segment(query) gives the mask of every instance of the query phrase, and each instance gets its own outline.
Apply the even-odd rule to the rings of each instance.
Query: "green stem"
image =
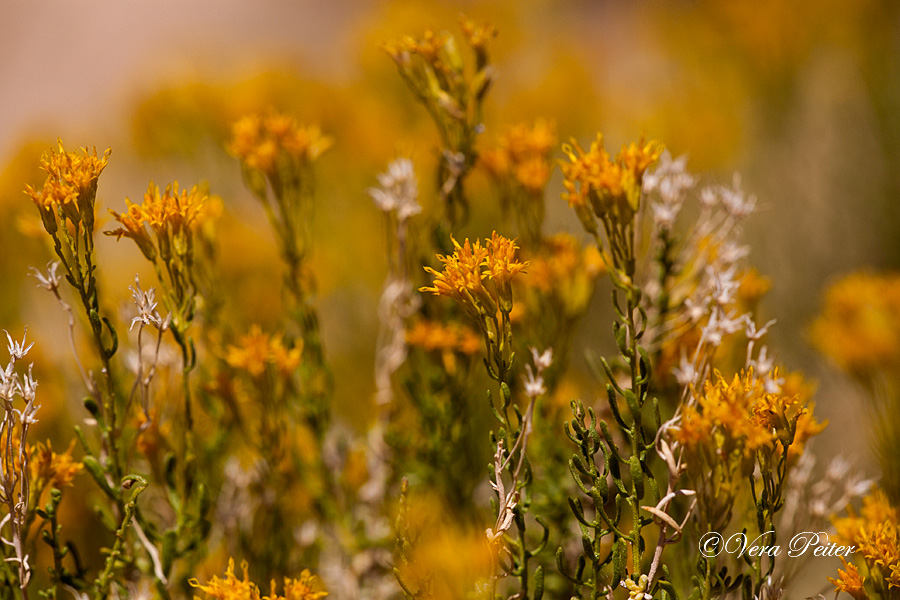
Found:
[[[148,487],[148,482],[143,478],[137,475],[129,475],[122,480],[122,486],[128,488],[136,485],[130,499],[124,508],[124,515],[120,526],[116,533],[116,540],[107,558],[103,572],[99,576],[95,585],[96,589],[95,600],[104,600],[108,595],[111,581],[116,562],[123,552],[126,534],[130,526],[136,510],[138,496]]]

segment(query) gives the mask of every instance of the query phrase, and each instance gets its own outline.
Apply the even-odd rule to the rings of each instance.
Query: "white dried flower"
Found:
[[[531,398],[535,398],[547,392],[543,377],[540,371],[535,375],[530,365],[526,365],[526,374],[523,378],[526,394]]]
[[[26,327],[23,334],[22,343],[14,342],[8,331],[4,330],[8,339],[8,349],[11,359],[17,360],[21,360],[35,344],[33,343],[25,347],[25,342],[27,334],[27,327]]]
[[[60,261],[50,261],[47,266],[47,273],[45,274],[33,267],[30,267],[32,274],[39,282],[37,287],[42,287],[52,292],[56,292],[57,291],[61,281],[61,275],[57,272],[60,265]]]
[[[675,377],[677,382],[683,387],[686,387],[695,381],[698,374],[693,361],[687,359],[684,349],[682,351],[679,367],[672,369],[672,373]]]
[[[159,329],[163,329],[163,322],[156,308],[158,303],[155,300],[155,291],[152,287],[146,292],[141,289],[138,276],[136,274],[134,286],[129,286],[129,289],[132,293],[133,299],[138,311],[138,315],[133,318],[129,330],[133,329],[134,325],[141,322],[145,325],[153,325]]]
[[[367,192],[373,199],[378,207],[385,212],[396,211],[398,219],[406,220],[423,210],[417,201],[418,192],[417,183],[412,161],[407,158],[399,158],[390,163],[386,173],[378,175],[380,188],[370,188]]]
[[[756,205],[756,200],[755,196],[745,196],[741,186],[741,179],[739,174],[735,174],[732,187],[733,188],[721,187],[719,191],[722,204],[727,212],[736,218],[742,218],[754,212]]]
[[[535,347],[531,347],[530,350],[531,351],[534,363],[539,372],[550,367],[553,360],[553,353],[552,348],[548,348],[542,353],[540,355]]]

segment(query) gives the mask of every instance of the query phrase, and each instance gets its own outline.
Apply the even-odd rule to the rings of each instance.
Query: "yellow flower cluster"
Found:
[[[293,117],[274,112],[262,116],[254,114],[243,117],[232,126],[232,137],[228,147],[231,154],[240,160],[245,167],[261,171],[271,177],[279,172],[279,167],[283,165],[293,169],[312,163],[333,144],[332,138],[323,135],[316,125],[300,126]]]
[[[629,223],[639,207],[643,174],[659,158],[664,148],[660,141],[639,142],[624,146],[613,160],[604,148],[602,135],[598,134],[597,138],[586,152],[576,141],[562,147],[570,162],[560,161],[566,192],[562,195],[576,211],[588,231],[594,231],[593,218],[586,209],[591,208],[598,218],[620,223]]]
[[[116,236],[118,240],[123,236],[134,240],[148,260],[155,261],[157,254],[166,262],[173,254],[182,259],[190,255],[192,236],[192,232],[206,220],[207,215],[204,209],[209,196],[196,186],[189,191],[185,189],[179,190],[177,182],[167,185],[162,193],[157,185],[150,182],[142,204],[138,205],[125,198],[128,209],[125,213],[118,213],[110,208],[110,212],[122,227],[104,233]],[[156,245],[151,238],[147,227],[156,235]]]
[[[74,440],[64,453],[57,453],[53,451],[51,442],[48,440],[46,444],[39,442],[36,447],[26,443],[25,450],[28,460],[28,472],[31,490],[35,494],[39,496],[47,487],[54,487],[59,489],[73,485],[74,478],[83,471],[83,463],[73,460]],[[18,474],[22,473],[22,469],[24,456],[19,454],[20,438],[18,427],[13,432],[9,446],[4,442],[0,448],[0,463],[11,466],[11,472]]]
[[[714,380],[707,380],[696,404],[687,406],[683,412],[680,428],[674,436],[685,448],[688,454],[696,457],[705,450],[720,456],[741,456],[744,470],[752,469],[752,459],[756,451],[764,447],[774,448],[779,442],[783,448],[790,448],[795,442],[801,446],[808,438],[825,428],[812,417],[812,408],[807,405],[809,389],[798,375],[792,375],[779,393],[767,393],[764,381],[754,376],[753,371],[749,370],[735,375],[730,382],[717,371]],[[778,378],[777,369],[772,375],[773,380]]]
[[[445,296],[458,302],[468,313],[477,318],[496,315],[499,310],[507,314],[512,310],[512,299],[511,282],[513,277],[523,271],[528,263],[516,261],[515,252],[518,248],[515,241],[493,232],[492,237],[486,240],[483,247],[478,239],[472,244],[467,238],[462,246],[454,238],[453,243],[456,249],[450,256],[438,255],[438,259],[444,264],[443,272],[439,272],[429,266],[424,269],[435,276],[433,287],[422,287],[419,291]],[[484,279],[490,282],[486,286]]]
[[[510,179],[529,192],[537,194],[542,192],[550,177],[552,168],[550,161],[550,155],[557,142],[554,123],[539,118],[534,124],[524,123],[517,124],[501,136],[496,147],[485,150],[480,155],[479,159],[482,166],[490,176],[502,182]]]
[[[31,453],[30,467],[33,486],[42,489],[46,486],[51,486],[57,488],[67,487],[73,484],[74,477],[83,470],[83,464],[73,459],[72,455],[75,445],[73,440],[66,451],[62,453],[57,453],[53,451],[51,442],[48,440],[46,444],[38,443],[37,448]]]
[[[542,295],[552,295],[560,299],[567,317],[580,314],[592,296],[594,287],[593,281],[605,272],[606,267],[599,250],[593,245],[583,246],[575,237],[566,233],[559,233],[544,239],[542,251],[529,257],[529,277],[523,280],[526,287],[534,289]]]
[[[453,351],[470,355],[478,352],[481,345],[481,339],[473,330],[468,327],[456,324],[450,324],[446,325],[435,321],[419,320],[406,332],[406,340],[408,344],[430,351]]]
[[[410,346],[422,348],[428,352],[439,352],[444,368],[450,374],[457,373],[457,354],[469,356],[476,354],[481,349],[482,339],[470,328],[456,323],[444,324],[436,321],[424,320],[419,320],[406,332],[406,341]]]
[[[285,348],[281,340],[263,333],[258,325],[254,325],[248,334],[241,337],[238,345],[230,345],[227,350],[226,362],[232,367],[244,370],[252,376],[257,377],[266,372],[268,366],[272,366],[282,376],[288,377],[299,366],[301,359],[301,346],[290,349]]]
[[[62,142],[58,139],[58,150],[45,152],[40,161],[41,167],[48,175],[42,188],[38,190],[29,185],[25,190],[39,209],[43,224],[48,233],[54,235],[58,229],[56,214],[59,208],[63,216],[75,224],[83,221],[88,228],[92,230],[94,218],[94,206],[99,176],[107,165],[111,149],[107,149],[102,157],[98,157],[95,147],[90,153],[86,147],[81,149],[81,154],[65,151]]]
[[[271,590],[270,595],[262,596],[259,587],[249,580],[247,563],[242,563],[243,579],[238,579],[234,573],[234,560],[230,559],[224,578],[214,577],[205,584],[201,584],[196,578],[189,581],[190,585],[204,592],[208,600],[319,600],[328,595],[326,591],[319,590],[318,579],[308,571],[304,569],[298,579],[285,578],[282,596],[276,593],[276,584],[274,580],[270,582]]]
[[[448,73],[450,67],[441,59],[441,55],[450,38],[449,34],[443,32],[439,34],[435,33],[433,29],[427,28],[420,40],[407,35],[383,44],[385,51],[399,63],[409,61],[409,55],[415,54],[420,56],[437,70]]]
[[[847,517],[832,519],[836,532],[836,544],[857,546],[856,555],[864,559],[869,575],[874,577],[877,583],[884,582],[887,588],[900,591],[900,513],[881,489],[875,489],[869,496],[865,497],[859,515],[850,510]]]
[[[498,31],[490,22],[478,26],[476,23],[461,16],[459,20],[461,29],[467,41],[476,54],[477,68],[481,68],[486,61],[487,44],[498,35]]]
[[[900,366],[900,275],[894,274],[879,275],[870,273],[857,273],[848,276],[832,285],[826,293],[823,310],[812,326],[811,335],[815,345],[842,368],[854,375],[863,375],[878,369],[890,369]]]
[[[835,585],[835,589],[836,593],[845,592],[856,600],[866,600],[868,597],[864,587],[865,578],[861,576],[856,566],[848,562],[841,556],[841,560],[846,570],[838,569],[838,579],[828,577],[828,581]]]

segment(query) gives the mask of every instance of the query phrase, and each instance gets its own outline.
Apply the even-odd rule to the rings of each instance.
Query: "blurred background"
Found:
[[[103,206],[123,210],[125,196],[138,201],[149,182],[206,183],[224,202],[218,249],[222,275],[234,291],[230,302],[236,332],[273,324],[279,314],[280,265],[262,211],[242,185],[239,165],[223,148],[232,122],[247,112],[275,108],[320,125],[336,144],[318,163],[315,265],[325,343],[337,380],[338,411],[351,423],[366,420],[374,391],[372,368],[377,326],[376,307],[387,268],[383,219],[365,192],[393,157],[412,154],[427,197],[437,135],[425,112],[413,101],[380,43],[403,34],[419,35],[427,26],[457,32],[457,14],[496,24],[499,34],[493,46],[497,77],[488,102],[483,139],[489,142],[512,123],[543,117],[555,120],[559,138],[587,141],[602,130],[611,149],[645,134],[663,141],[674,156],[689,155],[688,167],[705,181],[729,183],[737,172],[761,208],[746,228],[751,263],[775,283],[763,306],[765,317],[778,319],[769,344],[781,361],[819,381],[816,414],[833,424],[814,445],[825,458],[840,450],[865,471],[869,461],[861,392],[811,347],[808,331],[828,284],[850,271],[900,268],[900,3],[889,0],[711,0],[625,3],[554,0],[475,2],[364,2],[357,0],[95,2],[2,2],[0,15],[0,326],[17,334],[26,323],[39,361],[71,370],[63,314],[27,275],[28,266],[42,266],[50,257],[35,209],[22,191],[26,183],[39,184],[38,158],[61,137],[67,149],[87,145],[113,149],[97,195]],[[126,306],[134,272],[153,280],[136,248],[105,237],[99,242],[107,307]],[[564,201],[558,200],[562,179],[555,171],[548,197],[548,230],[582,231]],[[488,235],[498,208],[475,203],[470,235]],[[39,376],[45,399],[56,394],[77,408],[80,392],[58,389],[65,377]],[[607,327],[587,323],[588,343],[601,350],[611,347]],[[472,198],[489,193],[486,178],[477,172],[470,181]],[[49,419],[45,427],[66,427]]]

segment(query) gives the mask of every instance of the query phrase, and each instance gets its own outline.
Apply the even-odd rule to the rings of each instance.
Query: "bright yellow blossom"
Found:
[[[120,239],[124,236],[134,240],[148,260],[154,261],[158,253],[166,261],[173,251],[181,259],[190,255],[192,240],[192,232],[203,224],[206,219],[205,206],[208,196],[196,185],[189,191],[185,189],[179,190],[177,182],[167,185],[163,192],[155,183],[150,182],[142,204],[138,205],[126,198],[127,212],[119,213],[110,209],[111,214],[121,226],[117,229],[104,232]],[[156,239],[155,245],[150,237],[147,227],[155,233]]]
[[[463,354],[473,354],[479,351],[481,344],[481,340],[471,328],[456,324],[445,325],[434,321],[419,320],[406,332],[406,340],[408,344],[430,351],[438,350],[459,352]]]
[[[244,370],[254,377],[258,377],[264,373],[269,365],[274,367],[276,371],[283,376],[288,376],[299,366],[301,357],[301,348],[297,347],[289,349],[285,348],[281,340],[263,333],[258,325],[254,325],[248,333],[240,338],[238,345],[230,345],[227,350],[226,361],[230,366]]]
[[[440,255],[436,256],[445,265],[441,273],[426,265],[425,270],[436,276],[432,287],[421,287],[420,292],[431,292],[435,295],[443,295],[456,301],[474,316],[495,315],[498,309],[508,314],[512,307],[511,282],[513,277],[523,271],[528,263],[516,261],[515,252],[518,247],[514,241],[494,232],[483,247],[478,239],[472,244],[467,238],[462,246],[454,239],[455,253],[448,256]],[[485,286],[484,279],[489,279],[491,283]]]
[[[875,369],[895,368],[900,366],[900,275],[890,274],[854,273],[837,282],[827,290],[823,310],[812,326],[811,334],[814,344],[825,354],[842,368],[854,375],[866,374]]]
[[[561,161],[560,165],[564,176],[564,186],[566,191],[563,196],[575,210],[587,229],[593,231],[593,218],[586,211],[589,207],[598,218],[622,224],[630,222],[639,206],[643,173],[660,157],[664,147],[660,142],[654,140],[646,143],[642,140],[624,147],[613,161],[603,146],[603,137],[599,133],[597,138],[586,152],[575,140],[563,146],[563,152],[567,155],[569,162]]]
[[[275,176],[282,162],[292,168],[301,167],[313,162],[332,145],[333,141],[330,137],[324,136],[316,125],[300,126],[293,117],[274,112],[264,116],[254,114],[243,117],[232,126],[232,137],[228,147],[230,153],[239,159],[247,168],[259,170],[269,176]]]
[[[489,253],[477,239],[473,245],[467,238],[462,246],[452,238],[455,250],[452,255],[437,255],[438,260],[445,266],[441,272],[426,266],[425,271],[436,276],[431,287],[420,287],[419,292],[431,292],[435,295],[441,295],[455,300],[469,312],[476,316],[484,310],[493,315],[497,310],[497,304],[485,288],[482,281],[487,275],[481,268]]]
[[[49,175],[39,191],[28,185],[25,190],[39,209],[45,229],[52,235],[57,231],[56,209],[61,208],[64,215],[75,224],[84,221],[88,228],[93,228],[94,206],[99,176],[107,165],[111,149],[107,149],[102,157],[98,157],[96,147],[89,153],[87,146],[81,149],[81,154],[65,151],[61,140],[58,140],[58,150],[45,152],[40,161],[41,167]]]
[[[500,137],[497,146],[483,151],[479,157],[481,166],[487,171],[490,176],[501,182],[509,178],[528,192],[536,194],[542,192],[550,177],[552,169],[550,161],[550,154],[556,143],[555,127],[553,122],[538,118],[533,124],[520,123],[512,127]]]
[[[307,570],[302,571],[299,579],[284,578],[284,595],[277,594],[275,580],[271,582],[271,594],[267,596],[262,596],[258,586],[249,580],[247,563],[243,562],[241,566],[244,574],[242,579],[238,579],[234,572],[234,558],[230,560],[223,579],[215,576],[205,584],[201,584],[196,578],[189,581],[190,585],[204,592],[208,600],[319,600],[328,594],[324,591],[314,591],[318,586],[317,578]]]
[[[83,470],[83,464],[74,460],[72,456],[75,446],[74,439],[66,451],[62,453],[57,453],[53,451],[51,442],[48,440],[46,444],[38,443],[37,448],[31,452],[30,467],[32,480],[32,484],[41,489],[45,486],[50,486],[58,488],[71,486],[75,477]]]
[[[834,585],[837,593],[842,592],[846,592],[856,600],[865,600],[869,597],[865,590],[864,582],[865,578],[861,576],[855,565],[849,563],[841,556],[841,560],[846,570],[838,570],[838,579],[828,577],[828,581]]]
[[[318,586],[317,577],[311,574],[309,570],[304,569],[301,574],[299,579],[284,578],[284,593],[281,597],[275,594],[275,589],[274,582],[272,582],[272,595],[264,598],[264,600],[319,600],[329,594],[325,591],[313,591]]]
[[[885,493],[880,489],[876,489],[864,498],[859,516],[849,508],[847,517],[833,518],[833,524],[836,531],[835,542],[841,545],[853,545],[857,548],[855,556],[863,558],[870,574],[876,571],[891,589],[900,589],[900,512],[890,501]]]
[[[746,460],[761,448],[779,443],[783,447],[791,448],[796,442],[799,446],[795,454],[802,450],[803,443],[810,437],[822,431],[826,425],[815,421],[808,401],[811,390],[798,375],[789,375],[787,379],[790,383],[777,393],[768,393],[765,388],[765,383],[750,370],[736,375],[730,382],[717,372],[714,379],[706,382],[696,404],[687,406],[682,415],[681,427],[674,437],[691,453],[699,452],[700,446],[713,445],[717,452],[727,455],[738,452]],[[778,380],[777,368],[770,377]]]

